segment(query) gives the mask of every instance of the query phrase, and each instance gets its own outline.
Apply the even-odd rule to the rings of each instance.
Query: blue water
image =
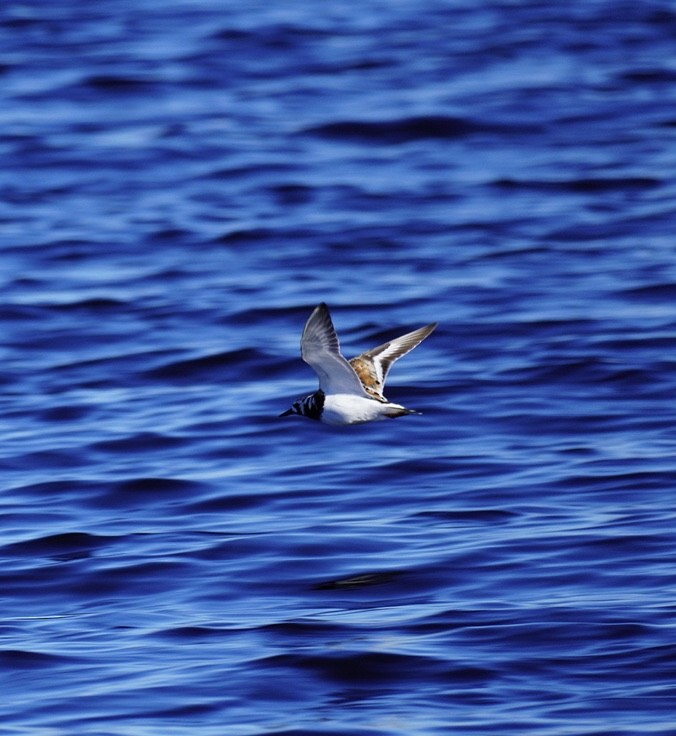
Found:
[[[8,2],[0,5],[0,386],[0,730],[1,734],[128,736],[442,736],[649,736],[676,735],[676,126],[675,8],[671,2],[485,0],[246,3],[211,0]],[[318,301],[328,301],[347,357],[436,319],[439,330],[391,370],[387,395],[424,415],[347,429],[276,416],[317,384],[297,352],[302,324]]]

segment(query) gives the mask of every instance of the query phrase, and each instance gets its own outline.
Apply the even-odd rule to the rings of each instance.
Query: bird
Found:
[[[418,345],[433,332],[438,323],[432,323],[369,350],[348,361],[341,353],[338,337],[327,305],[322,302],[312,312],[305,325],[301,338],[301,357],[316,373],[319,379],[319,390],[294,402],[290,408],[278,416],[282,417],[297,415],[316,420],[329,425],[347,425],[364,423],[420,413],[387,400],[382,392],[391,365]]]

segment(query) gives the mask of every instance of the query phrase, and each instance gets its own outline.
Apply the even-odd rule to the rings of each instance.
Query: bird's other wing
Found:
[[[301,357],[317,373],[319,380],[319,388],[326,394],[346,393],[362,396],[367,396],[362,384],[354,370],[340,352],[339,341],[326,304],[321,303],[314,310],[308,319],[301,337]]]
[[[371,349],[349,361],[352,367],[371,394],[382,400],[385,381],[391,365],[397,360],[412,350],[431,334],[438,324],[432,323]]]

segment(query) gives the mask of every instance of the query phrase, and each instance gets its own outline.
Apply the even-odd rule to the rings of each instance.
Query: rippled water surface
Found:
[[[665,736],[676,733],[676,243],[676,12],[671,2],[489,0],[244,3],[211,0],[12,2],[0,6],[0,325],[2,334],[0,480],[0,731],[4,734],[130,736],[414,735]],[[424,414],[344,429],[277,415],[317,382],[298,356],[299,333],[314,304],[328,301],[347,357],[433,320],[441,326],[390,373],[387,396]]]

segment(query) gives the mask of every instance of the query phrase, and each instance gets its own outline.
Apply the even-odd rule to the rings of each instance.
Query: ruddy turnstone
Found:
[[[327,305],[321,302],[314,310],[308,319],[301,337],[301,357],[319,376],[319,390],[297,401],[280,416],[299,415],[334,425],[362,423],[420,413],[388,401],[383,394],[384,383],[391,365],[414,348],[436,328],[437,323],[432,323],[372,349],[348,361],[341,354],[337,335]]]

